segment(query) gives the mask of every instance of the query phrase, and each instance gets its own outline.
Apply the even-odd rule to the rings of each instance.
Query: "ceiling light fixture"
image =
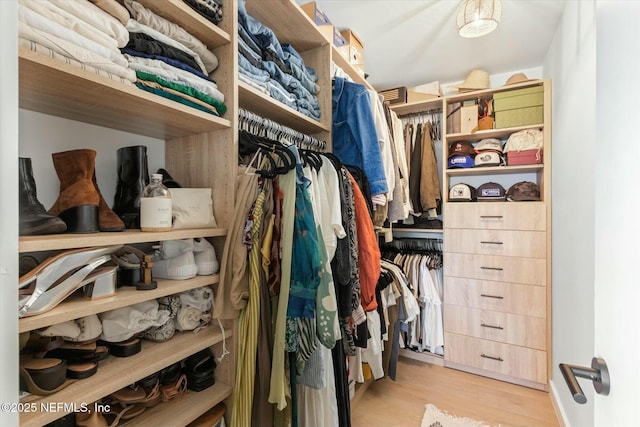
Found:
[[[467,38],[481,37],[495,30],[500,22],[502,11],[502,5],[501,0],[464,0],[458,10],[456,22],[460,36]]]

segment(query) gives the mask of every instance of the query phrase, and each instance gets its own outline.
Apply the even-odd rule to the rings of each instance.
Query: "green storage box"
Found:
[[[542,86],[527,88],[495,93],[493,97],[493,103],[495,115],[495,128],[501,128],[512,127],[543,123],[544,113],[544,91]]]

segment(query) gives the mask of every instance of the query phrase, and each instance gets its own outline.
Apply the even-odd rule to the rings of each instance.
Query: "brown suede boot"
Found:
[[[95,161],[96,151],[88,149],[81,149],[52,154],[53,163],[60,182],[60,193],[55,203],[47,212],[51,215],[58,216],[66,223],[68,232],[73,233],[94,233],[99,231],[98,218],[100,195],[92,181],[95,171]]]
[[[108,206],[101,193],[97,183],[96,176],[94,170],[92,181],[99,195],[99,209],[98,218],[100,231],[105,232],[115,232],[124,230],[124,223],[112,209]]]

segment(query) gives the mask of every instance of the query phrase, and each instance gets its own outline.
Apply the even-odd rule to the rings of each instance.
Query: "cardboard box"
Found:
[[[544,94],[542,86],[535,86],[537,87],[526,88],[496,93],[493,96],[493,104],[495,115],[495,127],[499,128],[512,127],[543,123],[544,117]]]
[[[461,121],[460,128],[460,132],[464,134],[468,134],[472,133],[474,129],[476,129],[478,125],[478,107],[474,104],[475,105],[463,106],[461,108],[461,116],[460,114]]]
[[[543,123],[544,110],[542,105],[533,107],[521,108],[495,112],[495,128],[499,129],[504,128],[522,126]]]
[[[332,25],[331,21],[329,19],[317,6],[316,2],[312,1],[301,6],[302,10],[308,15],[317,26]]]
[[[438,97],[442,96],[442,91],[440,86],[439,81],[432,82],[416,86],[412,88],[412,91],[423,94],[429,94]]]
[[[333,45],[337,48],[340,53],[340,48],[345,48],[343,47],[348,45],[348,43],[346,39],[345,39],[337,28],[333,27],[333,32],[332,41]],[[348,56],[348,52],[344,51],[346,52],[342,54],[346,59]]]
[[[399,88],[387,89],[389,90],[380,91],[379,94],[383,96],[384,102],[389,105],[402,104],[407,102],[407,87],[397,87]]]
[[[439,96],[430,94],[418,92],[409,88],[408,90],[407,88],[406,102],[409,103],[413,102],[426,101],[439,98],[437,97]]]
[[[341,34],[347,42],[348,46],[347,54],[346,56],[351,64],[364,64],[363,48],[363,44],[353,31],[349,29],[340,32]]]
[[[520,165],[539,164],[543,163],[543,149],[530,149],[532,150],[515,151],[511,151],[507,152],[507,166]]]

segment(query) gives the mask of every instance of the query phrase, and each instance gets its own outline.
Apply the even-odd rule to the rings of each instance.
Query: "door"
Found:
[[[594,339],[595,355],[606,359],[611,379],[611,390],[609,396],[594,395],[594,423],[595,427],[616,426],[624,427],[640,425],[639,407],[640,363],[640,216],[638,211],[640,194],[640,157],[638,153],[640,124],[639,106],[640,96],[640,26],[636,20],[640,15],[640,2],[628,1],[597,1],[596,69],[597,89],[596,128],[598,151],[602,149],[601,155],[597,153],[595,165],[595,233]],[[585,355],[585,363],[590,363],[592,355]],[[583,382],[583,388],[592,386]],[[629,151],[630,143],[634,148]]]

